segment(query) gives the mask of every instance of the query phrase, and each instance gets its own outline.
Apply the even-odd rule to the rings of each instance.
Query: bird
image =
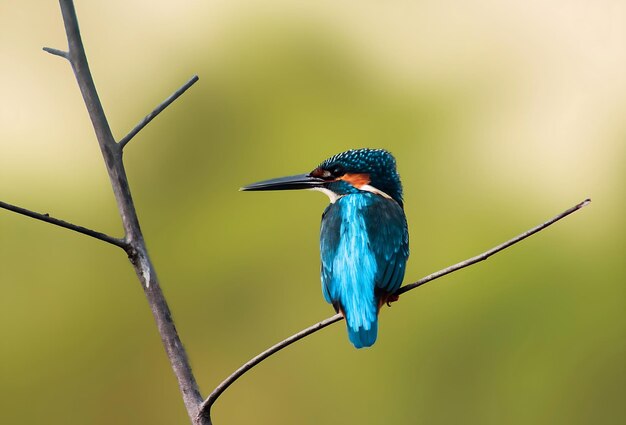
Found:
[[[395,157],[388,151],[383,149],[362,148],[349,150],[335,155],[322,162],[309,173],[277,178],[261,181],[242,187],[242,191],[292,190],[305,189],[319,191],[327,195],[331,201],[322,214],[320,234],[321,278],[323,297],[345,318],[349,340],[356,348],[370,347],[376,342],[378,331],[378,314],[382,306],[398,299],[396,292],[400,287],[404,277],[409,253],[409,238],[407,222],[404,210],[402,184],[397,170]]]

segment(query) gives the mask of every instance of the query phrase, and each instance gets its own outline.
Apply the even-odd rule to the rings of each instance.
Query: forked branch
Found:
[[[160,105],[126,136],[121,143],[117,143],[113,136],[91,74],[81,37],[75,8],[72,0],[59,0],[68,42],[68,52],[51,48],[43,48],[47,52],[65,58],[70,62],[87,109],[100,147],[121,218],[125,234],[124,247],[139,279],[151,309],[166,352],[177,380],[187,412],[192,422],[197,425],[210,425],[210,419],[197,416],[202,399],[185,350],[179,337],[168,306],[163,294],[140,227],[123,161],[122,150],[123,146],[157,115],[170,104],[197,80],[197,75]],[[50,220],[43,220],[54,224],[61,225]],[[94,233],[81,232],[97,237]],[[63,226],[77,231],[77,229],[69,226]]]
[[[337,314],[303,330],[276,344],[254,357],[239,368],[218,385],[202,404],[200,414],[209,417],[211,408],[215,402],[225,390],[248,371],[272,355],[307,336],[343,319],[342,314]],[[397,295],[402,294],[441,277],[484,260],[497,253],[517,243],[542,230],[589,204],[591,200],[587,199],[582,202],[570,208],[551,219],[495,247],[476,256],[433,273],[413,283],[406,285],[398,290]]]

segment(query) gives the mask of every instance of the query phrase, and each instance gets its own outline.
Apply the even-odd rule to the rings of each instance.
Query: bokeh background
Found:
[[[319,332],[266,361],[231,387],[214,406],[214,424],[626,424],[626,292],[625,287],[626,3],[620,0],[570,1],[283,1],[78,1],[76,5],[92,71],[115,136],[121,138],[142,117],[196,72],[201,80],[134,139],[124,154],[145,237],[204,395],[242,363],[270,345],[333,313],[322,297],[319,284],[318,225],[327,198],[315,193],[239,193],[239,186],[261,179],[309,171],[328,156],[354,147],[383,147],[395,153],[404,184],[412,250],[407,282],[490,248],[590,196],[594,203],[559,224],[486,261],[415,290],[382,314],[379,340],[372,349],[356,351],[347,341],[343,323]],[[0,424],[159,424],[188,423],[182,401],[138,282],[123,253],[107,244],[0,210]],[[66,48],[65,36],[57,1],[31,0],[0,5],[0,199],[119,236],[121,227],[105,170],[76,82],[66,61],[43,53],[42,46]]]

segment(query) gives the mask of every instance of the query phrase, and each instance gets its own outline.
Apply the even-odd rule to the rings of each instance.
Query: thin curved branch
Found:
[[[254,357],[239,368],[218,385],[202,404],[199,415],[209,417],[211,408],[215,402],[225,390],[244,374],[267,358],[301,339],[343,319],[342,314],[337,314],[303,330],[276,344]],[[476,256],[433,273],[413,283],[404,286],[396,293],[399,295],[416,288],[426,283],[484,260],[497,253],[517,243],[542,230],[589,204],[591,200],[587,199],[582,202],[570,208],[551,219],[495,247]]]
[[[128,246],[124,239],[116,238],[103,233],[99,232],[52,217],[48,213],[42,214],[20,207],[0,201],[0,208],[4,209],[26,216],[67,229],[83,234],[119,247],[125,250],[129,247]]]
[[[324,328],[336,322],[343,320],[343,316],[339,313],[329,318],[315,324],[274,345],[253,358],[240,367],[221,383],[219,384],[202,404],[201,408],[200,415],[205,415],[209,413],[212,405],[219,396],[233,383],[244,374],[270,356],[303,338]]]
[[[160,104],[150,113],[144,117],[142,121],[135,126],[126,136],[119,141],[120,148],[123,149],[129,141],[151,121],[195,83],[199,80],[199,76],[195,75],[193,77]]]
[[[481,254],[453,265],[429,275],[413,283],[404,286],[398,290],[397,295],[400,295],[433,280],[443,276],[487,259],[491,256],[527,238],[584,207],[591,203],[591,199],[588,198],[580,203],[570,208],[547,221]]]

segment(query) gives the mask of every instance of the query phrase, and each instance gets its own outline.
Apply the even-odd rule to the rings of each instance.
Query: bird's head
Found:
[[[401,181],[397,172],[395,159],[388,151],[381,149],[364,149],[349,150],[330,157],[309,173],[267,180],[251,184],[240,189],[246,191],[275,190],[308,189],[321,191],[327,194],[333,203],[340,197],[351,193],[371,192],[395,200],[399,205],[403,205]]]

